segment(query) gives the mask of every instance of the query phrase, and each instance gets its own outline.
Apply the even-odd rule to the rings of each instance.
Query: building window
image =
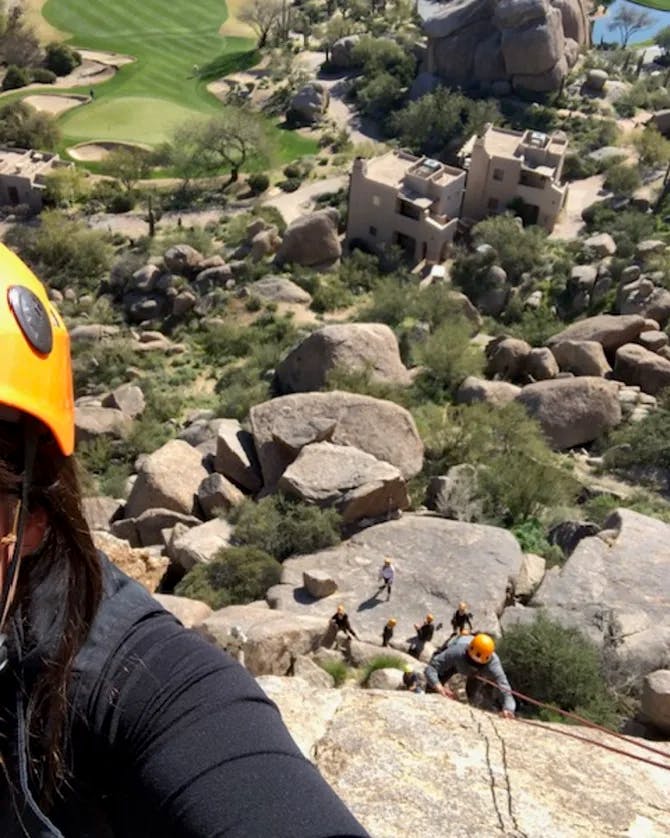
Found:
[[[397,213],[414,220],[419,220],[421,216],[421,210],[409,201],[399,200],[397,206]]]
[[[489,198],[487,207],[489,211],[493,212],[497,211],[498,207],[498,200],[495,198]]]
[[[374,237],[376,237],[377,233],[377,228],[374,226],[370,226],[369,229],[369,234]]]
[[[372,199],[372,203],[375,207],[379,207],[381,205],[381,201],[379,197],[380,196],[373,196]]]
[[[493,180],[502,182],[504,178],[504,174],[503,170],[498,168],[494,168],[493,173]]]

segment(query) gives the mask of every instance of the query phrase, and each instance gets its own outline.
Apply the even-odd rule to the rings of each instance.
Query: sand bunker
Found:
[[[89,100],[87,96],[64,96],[52,94],[36,94],[27,96],[22,101],[39,111],[48,113],[52,115],[59,115],[64,112],[80,105]]]
[[[146,147],[136,144],[117,141],[100,141],[94,142],[82,143],[72,147],[68,148],[68,153],[72,159],[84,162],[95,162],[104,160],[111,152],[121,149],[141,148],[146,149]]]
[[[252,28],[238,19],[237,14],[248,4],[248,0],[227,0],[226,4],[228,13],[228,17],[219,30],[219,34],[223,36],[251,38],[257,38],[256,34]]]
[[[113,52],[91,50],[85,49],[78,49],[83,59],[119,67],[133,62],[135,59],[131,56]]]

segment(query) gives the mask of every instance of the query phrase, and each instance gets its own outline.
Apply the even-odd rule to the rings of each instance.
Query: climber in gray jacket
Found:
[[[499,658],[495,651],[495,642],[489,635],[480,633],[473,637],[465,636],[458,638],[449,646],[434,656],[425,670],[425,676],[429,688],[445,697],[454,698],[453,692],[444,684],[456,673],[468,676],[468,696],[471,684],[478,685],[477,675],[495,683],[503,699],[502,715],[513,719],[516,708],[516,703],[512,695],[510,686]]]

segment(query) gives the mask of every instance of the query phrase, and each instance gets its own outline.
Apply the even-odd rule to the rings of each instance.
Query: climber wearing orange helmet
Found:
[[[496,684],[499,695],[502,699],[502,715],[513,718],[516,707],[509,683],[499,658],[495,651],[495,642],[489,634],[479,633],[473,637],[462,636],[433,657],[425,670],[426,681],[431,689],[445,697],[454,698],[453,692],[444,684],[456,673],[468,676],[467,692],[469,698],[474,694],[480,683],[475,676],[480,676]]]
[[[0,834],[3,838],[99,835],[150,838],[173,836],[362,836],[366,834],[293,743],[276,710],[246,671],[221,651],[186,630],[148,594],[97,553],[83,514],[74,458],[74,415],[68,334],[40,282],[17,257],[0,244],[0,767]]]

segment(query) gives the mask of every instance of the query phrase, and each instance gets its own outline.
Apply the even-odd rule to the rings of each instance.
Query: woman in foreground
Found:
[[[184,628],[151,597],[96,552],[82,510],[73,456],[75,426],[68,334],[39,282],[21,261],[0,244],[0,768],[0,837],[99,838],[214,838],[364,836],[368,835],[293,743],[276,710],[247,672],[229,657]]]

